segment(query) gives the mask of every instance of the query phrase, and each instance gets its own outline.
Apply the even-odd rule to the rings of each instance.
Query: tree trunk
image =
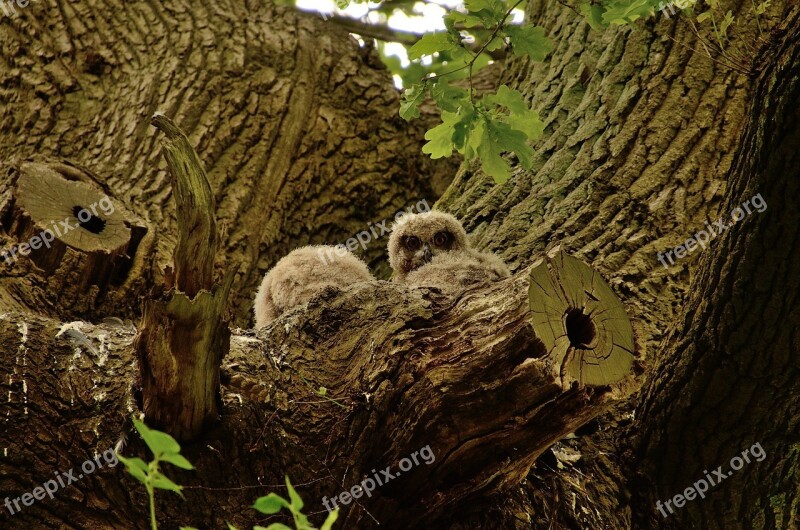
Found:
[[[797,7],[776,1],[760,22],[773,31],[763,43],[747,5],[731,6],[740,21],[736,42],[761,50],[751,64],[761,75],[746,75],[710,59],[681,16],[597,32],[556,0],[527,2],[529,21],[544,26],[556,47],[547,63],[514,60],[506,65],[501,80],[523,91],[548,124],[533,172],[521,171],[502,186],[465,164],[437,205],[462,219],[476,245],[498,251],[516,272],[514,278],[451,303],[428,291],[408,291],[391,284],[324,295],[258,333],[234,330],[225,364],[222,419],[201,441],[184,448],[197,470],[169,475],[186,486],[186,502],[162,493],[156,502],[163,526],[223,527],[225,519],[243,527],[254,523],[253,498],[281,488],[284,472],[296,483],[314,522],[323,519],[323,501],[429,444],[435,458],[344,509],[341,528],[525,528],[738,527],[791,528],[798,501],[795,417],[797,356],[795,292],[798,269],[793,234],[797,133]],[[234,324],[248,325],[252,294],[263,272],[293,247],[317,242],[338,243],[417,200],[436,198],[451,166],[430,162],[419,153],[426,121],[408,127],[397,118],[398,94],[372,52],[319,20],[259,3],[102,4],[89,0],[50,7],[34,3],[0,31],[7,62],[0,70],[0,89],[11,102],[0,126],[0,156],[89,167],[79,172],[130,211],[130,225],[146,228],[122,282],[79,298],[58,296],[57,281],[25,258],[4,267],[0,285],[0,392],[3,396],[0,471],[0,499],[18,496],[116,443],[128,434],[123,454],[145,455],[126,418],[141,407],[132,344],[137,329],[123,319],[138,317],[140,298],[162,283],[178,240],[172,194],[149,116],[161,109],[183,127],[207,168],[222,230],[214,275],[237,271],[231,301]],[[631,315],[648,381],[638,412],[632,399],[590,422],[618,394],[584,387],[556,391],[525,359],[541,357],[539,342],[524,322],[529,267],[558,245],[604,275]],[[3,527],[144,528],[147,506],[137,483],[107,466],[14,515],[3,512]],[[768,457],[743,469],[709,494],[662,520],[654,501],[668,499],[758,440]],[[759,191],[769,205],[699,251],[664,269],[656,257]],[[15,211],[18,172],[2,170],[0,213]],[[366,255],[376,265],[386,241],[372,241]],[[18,244],[3,216],[3,245]],[[554,395],[556,408],[525,409]],[[576,436],[541,451],[574,429]]]
[[[654,378],[648,380],[637,415],[642,418],[638,446],[644,466],[639,472],[654,485],[646,499],[651,505],[670,500],[701,480],[698,489],[709,488],[704,499],[686,503],[685,508],[662,507],[657,519],[669,518],[676,528],[732,529],[800,527],[800,419],[795,412],[800,404],[800,305],[796,302],[800,287],[800,238],[797,205],[800,199],[800,124],[800,9],[785,23],[783,39],[764,49],[758,60],[767,67],[757,81],[747,123],[729,178],[730,188],[722,212],[732,212],[713,252],[705,255],[686,302],[686,318],[672,328],[659,355]],[[764,211],[736,221],[756,194],[764,199]]]

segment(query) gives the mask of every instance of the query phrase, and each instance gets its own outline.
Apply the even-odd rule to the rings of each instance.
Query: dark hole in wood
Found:
[[[97,216],[93,215],[88,209],[75,205],[72,210],[74,216],[78,221],[81,227],[94,234],[100,234],[104,229],[106,225],[106,221]]]
[[[596,333],[595,327],[590,317],[584,314],[582,310],[578,309],[569,309],[566,314],[565,325],[568,339],[573,347],[580,349],[589,349],[594,341]]]

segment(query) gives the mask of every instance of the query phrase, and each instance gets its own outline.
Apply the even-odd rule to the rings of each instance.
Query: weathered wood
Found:
[[[563,252],[556,252],[552,258],[545,258],[533,266],[528,294],[530,303],[534,330],[555,362],[563,387],[568,387],[574,382],[590,386],[601,386],[617,383],[630,373],[634,361],[635,345],[632,326],[622,304],[597,271]]]
[[[153,298],[144,301],[139,335],[135,344],[139,366],[143,410],[149,424],[169,432],[182,441],[195,439],[217,421],[219,414],[219,371],[222,359],[228,351],[230,334],[227,321],[223,316],[227,303],[232,274],[221,287],[214,287],[212,278],[217,239],[213,197],[202,163],[183,133],[165,116],[158,114],[152,118],[153,124],[165,133],[164,152],[171,173],[178,218],[179,238],[174,253],[174,286],[172,277],[163,294],[153,290]]]
[[[778,26],[782,38],[771,41],[754,60],[765,70],[755,80],[755,90],[742,136],[742,143],[729,176],[729,190],[721,216],[727,228],[718,237],[713,251],[705,254],[684,305],[685,316],[668,329],[651,377],[644,386],[635,416],[640,419],[630,447],[636,459],[639,484],[634,500],[641,508],[636,526],[670,529],[701,528],[711,530],[800,529],[800,328],[800,142],[800,5],[795,5]],[[702,500],[663,506],[720,465],[727,481],[721,483],[717,474]],[[736,222],[735,209],[751,212]],[[742,460],[741,469],[736,469],[732,459]]]
[[[51,159],[8,164],[8,180],[5,193],[0,192],[0,233],[4,233],[0,247],[0,269],[10,276],[29,273],[38,278],[37,286],[47,299],[53,312],[67,317],[72,314],[80,315],[106,301],[107,297],[115,298],[111,293],[126,281],[140,242],[146,232],[145,223],[130,212],[107,190],[103,190],[87,169]],[[28,295],[21,284],[5,284],[5,293],[0,292],[0,301]]]
[[[276,10],[270,3],[188,1],[115,3],[115,17],[106,16],[107,3],[85,0],[80,2],[34,3],[2,33],[7,67],[0,69],[3,95],[12,98],[0,127],[0,156],[44,152],[94,165],[120,197],[159,229],[149,234],[131,285],[113,305],[90,312],[96,322],[111,314],[139,312],[138,296],[160,281],[176,239],[165,171],[151,171],[159,151],[140,113],[154,105],[174,112],[204,155],[224,226],[221,258],[242,271],[235,305],[238,325],[246,325],[255,286],[265,270],[293,246],[313,242],[338,242],[422,196],[418,183],[428,179],[426,160],[418,155],[421,132],[396,120],[397,96],[386,74],[366,65],[371,55],[320,24]],[[638,27],[591,32],[584,20],[555,1],[528,1],[527,19],[546,28],[557,49],[549,63],[513,60],[503,79],[522,91],[548,124],[532,172],[522,171],[501,187],[465,166],[439,206],[461,217],[477,245],[497,251],[518,271],[557,241],[602,272],[636,318],[638,335],[650,358],[671,321],[684,319],[683,297],[698,271],[698,252],[665,270],[657,263],[655,252],[674,246],[721,211],[728,171],[742,141],[742,124],[753,96],[751,82],[694,51],[703,48],[682,18],[657,18]],[[13,301],[23,313],[0,309],[0,338],[6,363],[0,364],[0,410],[3,456],[0,460],[0,489],[19,494],[96,449],[105,449],[119,436],[121,419],[135,409],[123,390],[133,373],[129,341],[120,346],[104,325],[91,330],[94,353],[78,342],[54,341],[63,319],[38,319],[43,307],[39,290]],[[290,369],[284,363],[295,342],[272,342],[267,358],[253,334],[234,334],[234,346],[260,349],[253,372],[262,377],[274,361],[285,370],[270,370],[274,408],[250,406],[229,392],[223,423],[199,445],[185,447],[193,462],[210,462],[202,475],[177,476],[189,489],[190,515],[184,502],[163,497],[158,501],[169,522],[221,528],[226,514],[243,528],[252,496],[281,488],[283,470],[321,479],[301,488],[311,510],[316,490],[335,493],[357,449],[333,447],[330,442],[349,429],[351,417],[304,385],[295,399]],[[425,528],[492,529],[631,528],[631,489],[621,473],[633,460],[613,440],[641,427],[630,405],[593,423],[568,441],[584,455],[575,467],[554,470],[544,458],[522,486],[468,499]],[[124,528],[145,513],[133,483],[121,475],[95,475],[13,519],[23,527]],[[795,263],[776,259],[770,272],[743,282],[741,298],[720,297],[714,307],[732,306],[750,327],[787,320],[777,307],[792,307],[792,290],[758,310],[740,310],[744,302],[766,300],[757,293],[776,272],[798,277]],[[785,347],[760,357],[757,344],[748,353],[755,380],[731,396],[729,408],[770,382],[791,382]],[[789,514],[798,496],[759,486],[764,477],[756,472],[745,476],[753,494],[741,499],[754,514]],[[392,304],[350,306],[349,311],[372,326],[420,332],[414,318],[394,322]],[[688,364],[676,379],[689,382],[716,373],[729,389],[732,356],[714,357],[709,370]],[[721,437],[755,427],[772,439],[785,439],[792,420],[760,422],[751,414],[747,425],[728,424]],[[739,28],[753,36],[746,44],[760,46],[749,2],[731,3]],[[798,393],[788,383],[766,411],[778,414],[796,409]],[[332,395],[341,402],[370,408],[373,397],[353,387]],[[770,468],[769,484],[793,477],[789,450],[783,464]],[[795,2],[775,1],[761,21],[789,20],[785,13]],[[296,425],[321,425],[311,443],[297,447]],[[706,270],[702,282],[730,294],[737,279],[717,280]],[[682,472],[684,452],[678,448],[661,465]],[[299,363],[304,373],[326,372],[311,355]],[[775,106],[762,108],[763,130],[773,127]],[[38,280],[29,275],[0,278],[4,286]],[[739,260],[738,247],[720,256],[720,264]],[[653,389],[668,394],[673,383],[654,379]],[[367,437],[362,445],[377,454],[385,448]],[[719,338],[709,333],[698,344],[698,352]],[[338,364],[337,349],[327,349],[331,364]],[[372,259],[382,253],[380,240],[370,250]],[[715,407],[708,407],[703,419],[715,419]],[[346,340],[370,339],[373,335],[358,333]],[[738,338],[745,329],[738,327],[727,337]],[[378,313],[359,312],[361,306],[379,309]],[[677,394],[676,411],[688,396]],[[780,95],[784,83],[768,86]],[[767,232],[785,237],[773,224]],[[670,425],[651,424],[669,434]]]
[[[157,114],[152,117],[151,123],[165,134],[167,138],[163,145],[163,153],[168,165],[177,212],[178,241],[173,253],[173,262],[175,278],[175,287],[191,298],[201,290],[210,288],[213,283],[214,262],[217,255],[217,242],[218,238],[215,217],[216,205],[203,164],[185,136],[172,121],[162,114]]]
[[[558,271],[552,282],[555,291],[528,297],[530,278],[538,277],[540,266],[534,266],[490,287],[467,292],[456,301],[432,291],[384,283],[354,287],[339,297],[321,296],[305,309],[294,310],[257,334],[265,343],[245,346],[266,350],[271,362],[252,364],[256,356],[243,356],[237,347],[232,352],[231,388],[247,399],[264,402],[284,422],[292,423],[293,443],[305,445],[306,461],[322,460],[345,485],[357,484],[373,468],[381,469],[428,445],[439,460],[387,485],[375,499],[364,499],[342,512],[348,527],[372,528],[375,521],[392,521],[394,528],[418,528],[471,499],[504,491],[523,480],[535,460],[552,444],[572,432],[629,392],[631,387],[633,351],[631,326],[610,327],[599,312],[608,311],[627,321],[618,299],[596,274],[591,284],[584,284],[592,268],[560,252],[544,261]],[[558,311],[559,338],[571,332],[562,320],[569,314],[562,294],[577,286],[586,286],[600,300],[586,305],[604,338],[598,340],[600,353],[607,344],[631,344],[631,351],[614,350],[611,355],[597,355],[595,361],[606,377],[565,382],[559,348],[548,348],[537,335],[537,309],[542,305]],[[328,395],[340,399],[345,410],[325,407],[329,415],[300,420],[292,403],[307,401],[318,387],[328,388]],[[276,370],[308,382],[284,394],[288,387],[271,384],[282,379]],[[321,451],[305,441],[325,436],[325,429],[330,430],[330,444]],[[313,489],[317,496],[335,495],[342,485]],[[346,470],[330,453],[348,454]],[[296,462],[286,461],[296,473],[302,473]]]
[[[178,235],[169,174],[163,161],[158,131],[147,120],[159,108],[177,122],[201,155],[217,203],[218,247],[217,271],[236,269],[230,307],[235,326],[246,327],[252,322],[252,299],[265,272],[292,249],[309,244],[338,244],[420,200],[433,204],[459,166],[456,158],[432,160],[420,153],[425,131],[439,121],[438,112],[424,110],[422,119],[408,124],[397,115],[401,95],[372,47],[361,47],[346,31],[311,14],[299,13],[271,2],[171,0],[170,4],[33,2],[0,27],[5,63],[0,69],[0,164],[16,157],[43,156],[70,160],[95,172],[111,194],[147,223],[148,232],[140,242],[129,276],[106,299],[70,312],[52,310],[44,302],[50,289],[30,293],[38,287],[33,282],[6,304],[20,310],[27,307],[54,317],[113,315],[136,320],[142,315],[139,299],[164,281],[164,272],[171,268]],[[377,274],[387,278],[390,270],[384,259],[386,238],[371,240],[362,256]]]
[[[534,334],[528,294],[530,269],[496,284],[468,292],[455,301],[433,290],[409,288],[392,282],[363,283],[339,293],[325,292],[257,332],[240,330],[231,335],[221,424],[204,435],[203,444],[187,445],[187,454],[198,469],[181,479],[210,488],[223,488],[233,481],[277,483],[286,472],[294,479],[312,514],[322,510],[321,501],[357,484],[374,469],[383,469],[429,445],[436,462],[418,465],[386,484],[375,495],[343,509],[344,528],[374,528],[377,521],[393,528],[429,528],[435,520],[474,499],[506,490],[522,481],[539,454],[623,396],[615,386],[562,385],[555,357]],[[147,304],[146,320],[161,318],[162,325],[146,345],[139,336],[134,343],[138,355],[145,351],[146,372],[156,376],[155,389],[178,387],[171,395],[165,392],[157,398],[180,400],[192,385],[214,383],[205,372],[187,376],[189,361],[180,348],[170,358],[151,354],[166,343],[189,342],[220,351],[209,337],[180,326],[218,300],[203,290],[193,303],[182,296]],[[240,511],[254,491],[186,490],[187,502],[202,506],[188,522],[183,504],[159,506],[163,525],[219,526],[225,519],[252,526],[254,514]],[[114,337],[107,345],[112,365],[97,370],[83,367],[94,378],[118,378],[102,371],[130,374],[131,337],[114,326],[80,326],[86,339],[72,344],[85,348],[100,336]],[[103,380],[98,385],[110,392],[98,398],[112,417],[123,417],[132,398],[120,387]],[[60,392],[31,394],[28,407],[48,410],[72,388]],[[38,324],[33,341],[38,351],[55,339]],[[228,465],[233,457],[243,469],[235,479],[212,471]],[[137,520],[135,503],[115,509],[115,518]],[[118,436],[118,420],[100,426],[100,438]],[[36,387],[49,386],[61,376],[61,372],[37,375]],[[71,355],[63,337],[52,344],[59,357]],[[104,478],[114,496],[125,489],[113,476]],[[7,320],[0,319],[0,338],[16,332]],[[255,416],[261,429],[242,428]],[[327,400],[316,394],[320,386],[327,389]],[[152,419],[145,396],[145,411],[148,421]],[[131,524],[114,520],[117,529]],[[575,280],[567,270],[564,279]]]

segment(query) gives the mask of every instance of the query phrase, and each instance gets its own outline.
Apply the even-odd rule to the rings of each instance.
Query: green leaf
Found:
[[[726,14],[720,25],[720,32],[723,36],[727,36],[727,31],[730,25],[731,25],[735,18],[730,10]]]
[[[420,59],[421,57],[443,51],[454,51],[459,47],[451,41],[451,36],[446,32],[436,32],[432,33],[427,33],[408,50],[408,56],[410,60]]]
[[[448,21],[454,24],[462,24],[466,28],[471,28],[485,25],[484,20],[478,16],[453,10],[448,13],[444,18]]]
[[[424,99],[426,91],[425,84],[420,83],[413,85],[404,91],[403,98],[400,107],[400,115],[404,120],[409,121],[420,116],[419,106]]]
[[[489,121],[488,128],[489,134],[502,150],[513,152],[515,154],[523,168],[528,169],[532,167],[534,153],[533,148],[527,144],[527,135],[523,132],[513,128],[508,124],[497,120]]]
[[[707,11],[703,13],[702,13],[697,16],[697,21],[699,22],[703,22],[712,16],[712,12],[711,11]]]
[[[192,465],[186,458],[179,454],[172,454],[166,453],[160,456],[160,460],[169,463],[178,467],[182,469],[189,470],[195,469]]]
[[[183,527],[179,527],[179,530],[198,530],[197,528],[193,527],[187,527],[181,526]]]
[[[466,160],[472,160],[478,156],[478,150],[484,139],[486,132],[486,118],[482,115],[476,115],[475,121],[471,124],[471,128],[467,131],[463,149],[460,150]]]
[[[168,434],[148,427],[142,422],[135,418],[133,418],[134,425],[153,454],[157,457],[162,454],[176,454],[180,452],[180,446],[176,440]]]
[[[621,25],[630,24],[642,17],[649,17],[653,12],[653,0],[615,0],[607,4],[605,11],[602,16],[603,20],[606,24],[612,24]]]
[[[499,184],[505,182],[511,174],[510,164],[500,154],[505,151],[513,151],[524,167],[529,167],[532,163],[533,149],[526,144],[526,136],[523,132],[513,129],[506,123],[496,120],[485,119],[485,126],[476,152],[480,158],[484,172],[495,180]]]
[[[425,139],[430,140],[423,147],[423,153],[430,154],[433,159],[450,156],[454,148],[462,153],[471,129],[474,127],[475,111],[471,104],[466,103],[456,112],[442,111],[441,116],[443,123],[425,133]]]
[[[482,168],[485,173],[493,178],[496,183],[501,184],[507,181],[511,174],[511,169],[509,163],[500,156],[500,152],[492,148],[490,142],[486,139],[479,145],[477,153],[480,158]]]
[[[289,496],[291,503],[290,502],[291,507],[295,508],[298,512],[303,509],[304,504],[301,498],[295,490],[292,485],[287,474],[285,477],[285,482],[288,490]]]
[[[436,159],[451,156],[453,149],[453,136],[455,131],[454,126],[458,119],[458,115],[453,112],[444,111],[441,114],[442,122],[441,124],[427,131],[424,137],[428,141],[422,148],[423,153],[430,154],[432,159]]]
[[[512,128],[523,132],[527,136],[528,140],[535,140],[542,137],[544,130],[544,124],[541,120],[537,112],[533,110],[527,110],[526,113],[510,115],[506,121]],[[526,169],[530,169],[528,166]]]
[[[449,85],[446,79],[438,78],[433,83],[431,87],[431,95],[434,100],[441,109],[450,112],[456,112],[463,102],[468,99],[469,95],[468,91],[459,87]]]
[[[138,480],[143,483],[147,483],[147,474],[149,469],[146,463],[139,458],[127,458],[117,455],[118,460],[124,464],[128,473]]]
[[[183,487],[175,483],[165,476],[159,472],[157,472],[151,475],[151,483],[153,487],[157,488],[176,492],[182,496],[182,491]]]
[[[494,38],[487,43],[486,44],[485,51],[491,52],[502,49],[506,46],[504,39],[500,38]]]
[[[523,113],[528,111],[528,106],[525,101],[523,95],[518,91],[511,89],[505,84],[499,87],[496,93],[484,97],[484,100],[488,103],[504,106],[512,113]]]
[[[541,61],[553,50],[553,46],[550,40],[544,35],[544,28],[537,26],[506,26],[503,31],[509,37],[514,52],[518,55],[527,54],[532,60]]]
[[[334,523],[338,518],[339,512],[338,506],[334,511],[330,512],[327,517],[320,529],[321,530],[331,530]]]
[[[463,154],[466,145],[472,130],[475,125],[475,121],[477,116],[474,107],[470,104],[466,104],[460,108],[458,114],[458,120],[454,126],[453,142],[454,148]]]
[[[514,129],[523,132],[529,140],[534,140],[539,138],[543,134],[544,126],[539,117],[538,113],[528,108],[523,95],[519,92],[509,88],[505,85],[501,85],[496,94],[485,96],[484,100],[488,106],[493,104],[505,107],[509,111],[509,115],[499,120],[506,122]]]
[[[291,528],[281,523],[273,523],[266,527],[267,528],[261,527],[254,527],[254,530],[292,530]]]
[[[227,521],[226,522],[228,529],[229,530],[239,530]]]
[[[479,18],[483,23],[484,27],[488,28],[496,25],[502,22],[507,10],[505,3],[501,0],[465,0],[465,6],[470,14]]]
[[[117,455],[118,459],[125,464],[126,467],[135,467],[141,470],[145,473],[149,471],[148,464],[140,458],[136,457],[128,458]]]
[[[599,5],[587,3],[580,5],[580,11],[586,18],[591,28],[597,31],[602,31],[607,25],[604,21],[602,16],[604,12],[604,8]]]
[[[295,525],[297,530],[318,530],[312,526],[308,520],[307,516],[297,511],[293,511]]]
[[[283,507],[288,508],[291,506],[287,500],[275,493],[271,493],[266,496],[261,497],[257,499],[252,507],[253,508],[263,514],[274,514],[280,511]]]

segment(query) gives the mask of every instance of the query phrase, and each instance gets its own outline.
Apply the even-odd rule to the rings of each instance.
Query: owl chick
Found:
[[[367,266],[362,260],[342,248],[320,245],[302,247],[294,250],[277,262],[275,266],[266,273],[256,295],[254,307],[256,329],[266,325],[288,310],[308,302],[314,295],[327,288],[342,288],[355,283],[375,280]]]
[[[452,215],[435,211],[406,215],[394,225],[388,246],[390,264],[394,272],[392,280],[415,287],[434,287],[451,294],[467,288],[496,281],[510,276],[510,272],[506,265],[496,256],[489,252],[481,252],[470,247],[466,232],[460,222]]]

